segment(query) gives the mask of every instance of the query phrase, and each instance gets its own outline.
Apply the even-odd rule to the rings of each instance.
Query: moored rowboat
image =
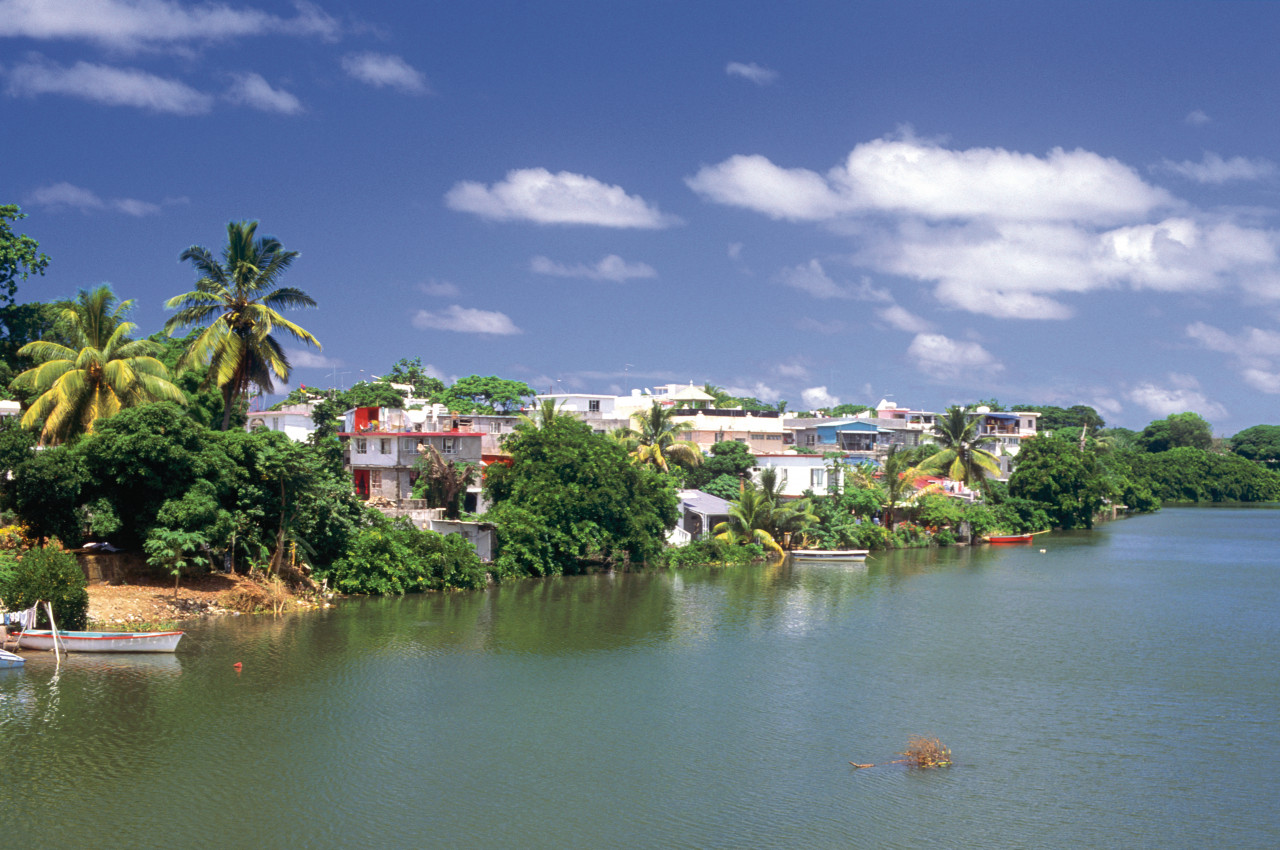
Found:
[[[180,631],[148,632],[116,632],[58,631],[57,636],[58,646],[63,650],[73,652],[173,652],[184,633]],[[26,630],[17,635],[20,647],[27,649],[54,650],[54,639],[50,630]]]
[[[1010,544],[1031,543],[1033,539],[1033,534],[1029,533],[1018,535],[1009,535],[991,536],[984,538],[988,543],[995,544]]]
[[[870,551],[863,549],[841,550],[807,550],[800,549],[790,551],[795,560],[834,562],[864,561]]]
[[[2,649],[0,649],[0,669],[6,668],[21,667],[24,663],[24,659],[20,656]]]

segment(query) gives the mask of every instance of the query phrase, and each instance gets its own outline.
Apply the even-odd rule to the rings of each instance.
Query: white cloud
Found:
[[[305,111],[297,97],[287,91],[273,88],[263,77],[256,73],[234,74],[233,82],[226,96],[231,102],[247,106],[261,111],[292,115]]]
[[[839,398],[829,393],[826,386],[820,386],[803,389],[801,393],[802,400],[806,408],[811,410],[834,407],[840,404]]]
[[[203,3],[190,7],[168,0],[0,0],[0,36],[23,37],[41,40],[83,40],[118,49],[134,49],[192,41],[218,41],[236,37],[275,34],[319,37],[335,41],[340,34],[338,22],[311,3],[296,2],[297,16],[284,18],[254,9],[233,9],[221,3]]]
[[[952,340],[944,335],[933,333],[920,333],[914,338],[907,351],[907,355],[915,364],[920,371],[940,380],[949,380],[967,376],[982,376],[1002,371],[1004,366],[978,343]]]
[[[591,267],[581,263],[571,266],[557,263],[544,256],[534,256],[531,261],[531,270],[536,273],[546,275],[604,281],[621,282],[635,278],[650,278],[658,276],[656,271],[650,266],[642,262],[628,263],[618,256],[612,254],[605,257]]]
[[[137,217],[158,214],[161,210],[161,205],[132,198],[103,199],[91,190],[68,183],[64,181],[35,189],[26,198],[26,203],[55,211],[65,209],[75,209],[85,213],[110,209]]]
[[[390,87],[403,93],[418,95],[430,93],[426,78],[399,56],[366,52],[346,55],[342,60],[342,67],[352,77],[367,84],[377,87]]]
[[[807,379],[810,373],[808,368],[800,363],[792,361],[777,364],[772,370],[774,374],[780,377],[799,380]]]
[[[45,94],[68,95],[111,106],[132,106],[157,112],[184,115],[204,114],[211,109],[213,98],[176,80],[162,78],[137,69],[112,67],[80,61],[68,68],[49,62],[40,56],[17,65],[8,72],[7,92],[14,96],[35,96]]]
[[[291,365],[296,368],[320,368],[331,369],[344,365],[341,361],[333,358],[327,357],[312,349],[290,348],[285,351]]]
[[[1205,349],[1233,356],[1242,379],[1251,387],[1267,394],[1280,393],[1280,372],[1277,368],[1277,363],[1280,359],[1280,332],[1270,331],[1252,327],[1247,327],[1236,333],[1230,333],[1202,322],[1195,322],[1185,329],[1188,337],[1199,342]]]
[[[725,70],[728,75],[741,77],[759,85],[766,85],[775,81],[778,76],[777,72],[754,63],[729,62]]]
[[[813,259],[809,263],[780,271],[779,278],[782,283],[821,299],[841,298],[846,299],[852,297],[846,290],[831,279],[817,259]]]
[[[1043,157],[992,148],[951,150],[910,138],[876,140],[856,146],[844,163],[823,175],[806,169],[783,169],[761,156],[735,156],[715,166],[705,167],[685,182],[696,192],[714,202],[753,209],[779,219],[824,220],[859,213],[898,213],[938,221],[960,218],[1011,219],[1025,221],[1122,221],[1174,202],[1165,191],[1144,183],[1134,170],[1116,160],[1087,151],[1055,149]]]
[[[452,282],[436,280],[433,279],[425,283],[419,284],[417,288],[421,291],[428,295],[435,296],[454,296],[458,295],[460,291],[458,286]]]
[[[1194,412],[1210,420],[1226,418],[1226,410],[1222,405],[1211,401],[1200,391],[1198,382],[1191,376],[1170,373],[1167,377],[1169,386],[1159,386],[1153,383],[1143,383],[1129,390],[1126,395],[1129,400],[1139,405],[1158,418],[1163,418],[1179,412]]]
[[[775,389],[761,382],[755,382],[747,385],[725,386],[726,391],[733,396],[743,398],[755,398],[767,404],[775,404],[781,397],[781,393]]]
[[[1234,180],[1248,181],[1265,179],[1274,176],[1277,170],[1275,163],[1262,158],[1250,159],[1238,156],[1225,160],[1216,153],[1206,152],[1199,163],[1189,161],[1175,162],[1165,159],[1160,166],[1162,170],[1176,174],[1200,183],[1218,185]]]
[[[897,305],[896,304],[877,310],[877,317],[896,329],[912,333],[922,333],[932,329],[933,324]]]
[[[1143,181],[1131,167],[1090,152],[1055,150],[1042,157],[990,148],[951,150],[910,137],[879,140],[856,146],[843,164],[823,174],[805,169],[783,169],[761,156],[736,156],[687,178],[688,185],[708,200],[758,211],[773,218],[820,223],[855,242],[852,263],[862,269],[930,284],[943,305],[1000,318],[1065,319],[1075,314],[1067,296],[1123,287],[1173,292],[1209,290],[1235,286],[1261,299],[1280,300],[1280,233],[1247,222],[1240,213],[1200,211]],[[812,263],[785,272],[782,281],[820,297],[868,297],[849,287],[844,287]],[[1218,170],[1242,176],[1246,168],[1233,160]],[[1250,173],[1261,174],[1268,164],[1253,160]],[[905,316],[894,310],[883,318],[900,321]]]
[[[660,229],[679,222],[677,218],[665,215],[639,197],[628,195],[621,187],[605,184],[591,177],[564,171],[554,174],[543,168],[510,170],[504,180],[489,187],[474,181],[460,181],[446,195],[446,203],[452,209],[496,220],[524,220],[544,224],[579,224],[621,228]]]
[[[1190,112],[1184,119],[1185,123],[1195,126],[1202,126],[1210,123],[1212,119],[1203,111],[1198,109]]]
[[[481,310],[454,305],[443,311],[435,312],[420,309],[411,320],[415,328],[496,335],[512,335],[522,333],[509,317],[500,312]]]

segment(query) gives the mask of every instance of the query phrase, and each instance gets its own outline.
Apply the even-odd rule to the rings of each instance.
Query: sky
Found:
[[[995,397],[1004,404],[1093,405],[1111,425],[1138,429],[1173,412],[1196,411],[1223,437],[1258,423],[1280,423],[1280,116],[1278,109],[1280,3],[1180,2],[520,2],[0,0],[0,203],[18,203],[30,217],[16,225],[52,258],[46,276],[22,284],[18,300],[58,299],[109,281],[144,335],[164,326],[166,298],[191,290],[198,275],[178,258],[191,244],[221,251],[228,221],[251,220],[300,255],[283,282],[309,292],[319,306],[289,315],[322,342],[322,351],[284,339],[294,367],[289,386],[349,386],[414,356],[447,382],[472,373],[524,380],[539,391],[622,393],[669,383],[711,383],[795,410],[882,400],[926,411]]]

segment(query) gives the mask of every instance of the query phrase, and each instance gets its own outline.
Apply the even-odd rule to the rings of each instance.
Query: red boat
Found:
[[[1009,535],[991,536],[984,538],[989,544],[1016,544],[1031,543],[1033,539],[1033,534],[1028,533],[1019,535]]]

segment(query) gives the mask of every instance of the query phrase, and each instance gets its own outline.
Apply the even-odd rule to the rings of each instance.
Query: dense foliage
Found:
[[[607,437],[594,434],[588,424],[557,416],[540,428],[523,430],[507,443],[512,465],[491,465],[486,471],[485,492],[494,507],[487,516],[497,527],[497,551],[494,567],[497,578],[578,572],[596,566],[621,566],[658,561],[666,533],[677,522],[676,497],[670,480],[660,472],[631,463],[623,447]]]
[[[1186,446],[1134,458],[1134,469],[1147,480],[1157,498],[1167,501],[1213,502],[1234,501],[1256,502],[1280,500],[1280,472],[1272,471],[1234,454],[1218,454]]]
[[[15,204],[0,205],[0,303],[13,304],[19,281],[25,281],[32,274],[43,275],[50,259],[38,250],[38,242],[31,237],[14,233],[11,224],[27,217]]]
[[[1105,473],[1094,452],[1087,447],[1081,449],[1075,440],[1043,433],[1027,441],[1022,446],[1017,457],[1016,468],[1008,482],[1009,496],[1040,503],[1051,519],[1053,526],[1061,528],[1092,528],[1094,518],[1110,495]]]
[[[19,557],[13,550],[0,551],[0,598],[10,610],[22,610],[42,602],[50,602],[58,629],[83,630],[87,624],[88,600],[85,577],[73,555],[55,544],[29,549]],[[49,628],[47,615],[41,605],[38,627]]]
[[[451,588],[476,588],[484,586],[487,576],[485,568],[470,543],[461,535],[444,535],[416,528],[407,518],[391,520],[374,510],[368,510],[347,551],[330,565],[316,571],[317,578],[327,579],[332,587],[344,593],[357,594],[393,595]]]
[[[1211,425],[1200,416],[1190,411],[1171,415],[1167,419],[1155,420],[1146,427],[1137,438],[1137,445],[1143,451],[1157,453],[1176,448],[1185,447],[1207,450],[1212,446],[1213,440]]]
[[[1231,451],[1241,457],[1264,465],[1270,469],[1280,469],[1280,426],[1263,424],[1246,429],[1233,436],[1230,441]]]
[[[523,382],[504,379],[493,376],[484,377],[473,375],[460,379],[439,394],[435,400],[448,406],[449,410],[456,413],[491,414],[516,412],[537,394],[535,390]]]

